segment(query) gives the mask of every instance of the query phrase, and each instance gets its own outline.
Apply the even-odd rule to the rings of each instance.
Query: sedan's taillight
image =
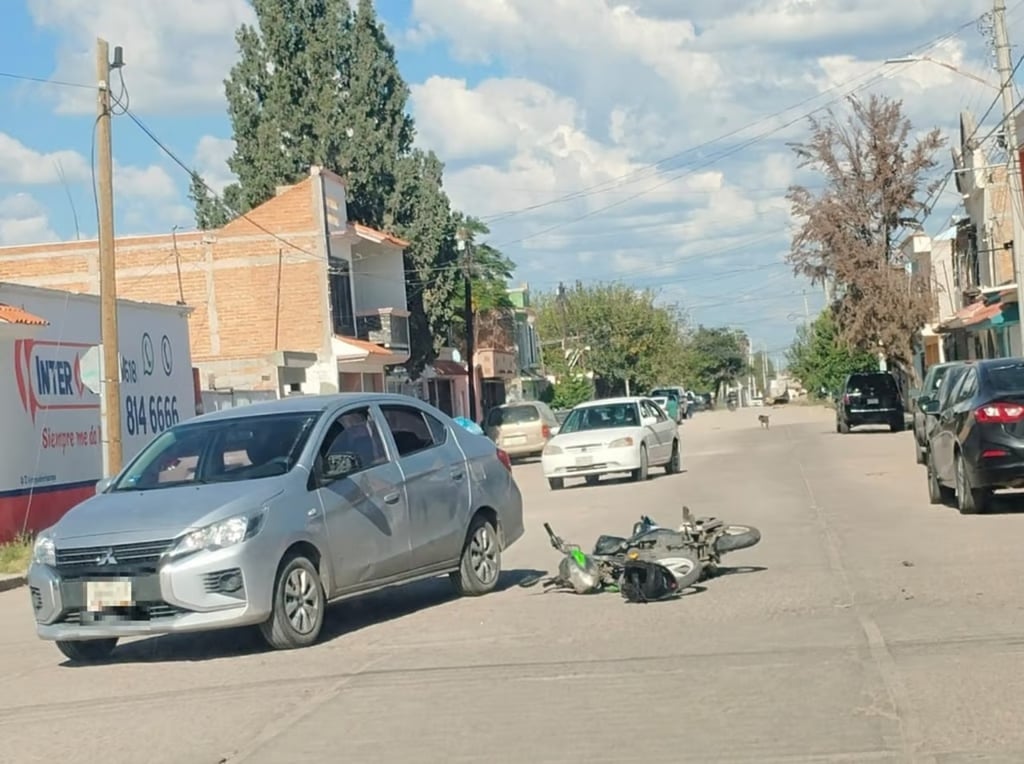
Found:
[[[1017,403],[993,402],[978,408],[975,412],[975,420],[980,423],[1011,424],[1019,422],[1024,418],[1024,405]]]
[[[497,457],[500,462],[511,472],[512,468],[511,458],[507,452],[500,448],[497,448]]]
[[[550,426],[546,424],[542,424],[541,430],[542,438],[546,440],[550,439],[551,435],[551,431]]]

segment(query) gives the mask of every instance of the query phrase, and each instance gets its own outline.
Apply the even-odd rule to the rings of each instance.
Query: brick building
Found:
[[[189,324],[194,365],[200,370],[200,387],[212,392],[274,397],[301,392],[384,391],[386,368],[408,360],[410,343],[403,254],[408,242],[347,220],[344,180],[332,172],[313,166],[309,177],[294,185],[280,188],[274,198],[218,230],[118,238],[118,296],[134,300],[185,304],[195,308]],[[94,240],[0,247],[0,280],[89,293],[99,292],[98,243]]]

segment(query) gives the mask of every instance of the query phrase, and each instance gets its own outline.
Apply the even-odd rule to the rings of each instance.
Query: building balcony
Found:
[[[410,334],[409,317],[406,312],[395,308],[380,308],[375,310],[361,311],[356,315],[356,332],[355,336],[359,339],[377,344],[386,349],[404,352],[410,350]]]

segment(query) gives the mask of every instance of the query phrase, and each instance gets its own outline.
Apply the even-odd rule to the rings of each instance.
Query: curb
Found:
[[[0,578],[0,592],[6,592],[20,587],[26,585],[27,581],[26,576],[12,576]]]

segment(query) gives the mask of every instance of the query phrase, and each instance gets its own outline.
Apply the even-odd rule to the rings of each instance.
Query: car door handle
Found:
[[[461,469],[457,468],[450,471],[450,476],[453,481],[458,482],[464,479],[466,473]]]
[[[399,491],[395,491],[395,492],[388,494],[384,497],[384,502],[389,505],[397,504],[401,497],[401,493]]]
[[[316,516],[319,512],[319,510],[315,507],[314,507],[307,510],[307,517],[311,518]]]

